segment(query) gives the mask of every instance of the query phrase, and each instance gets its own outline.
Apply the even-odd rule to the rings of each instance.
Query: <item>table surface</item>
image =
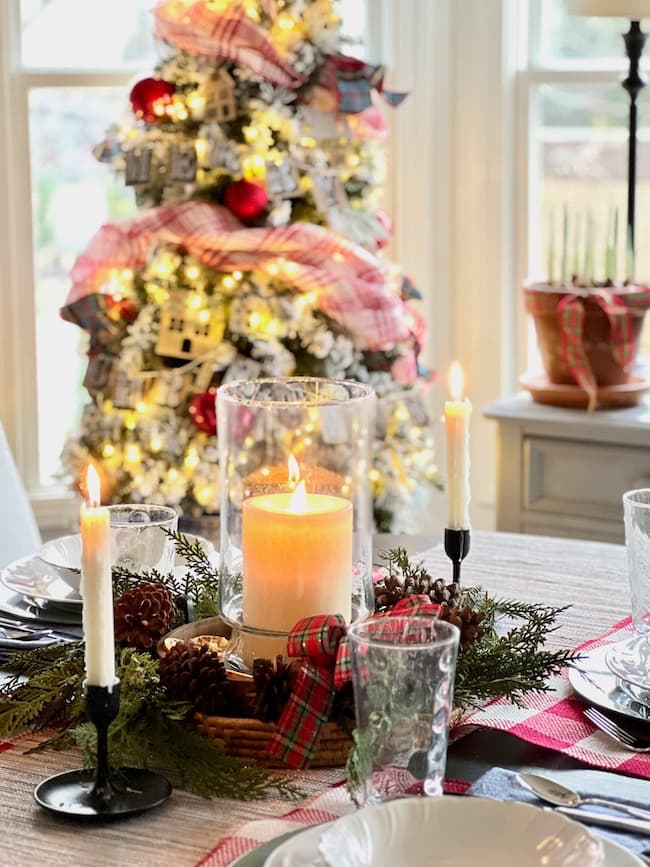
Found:
[[[73,752],[23,754],[24,750],[38,742],[38,735],[29,734],[15,740],[15,746],[0,754],[0,827],[2,831],[0,865],[46,864],[51,867],[75,864],[86,866],[117,864],[121,867],[152,867],[165,863],[179,867],[197,864],[232,827],[246,820],[281,815],[292,808],[286,801],[271,799],[246,803],[222,799],[208,801],[177,789],[168,803],[156,811],[113,824],[84,826],[52,816],[36,806],[32,796],[35,785],[52,774],[79,766],[79,756]],[[617,545],[534,536],[476,532],[472,538],[472,550],[462,569],[464,585],[481,585],[494,594],[535,602],[572,606],[561,615],[561,627],[552,636],[549,646],[574,646],[601,633],[629,613],[629,592],[624,548]],[[461,740],[450,749],[448,776],[472,780],[492,764],[577,768],[577,763],[498,733],[482,731]],[[418,554],[436,575],[449,576],[449,562],[432,536],[393,537],[379,536],[374,547],[378,553],[398,544]],[[343,777],[342,770],[310,773],[305,778],[306,790]],[[636,783],[621,776],[620,782]]]

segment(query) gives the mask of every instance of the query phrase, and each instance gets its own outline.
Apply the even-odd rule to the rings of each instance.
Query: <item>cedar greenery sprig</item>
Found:
[[[566,607],[543,606],[511,600],[497,600],[484,596],[481,603],[489,625],[482,640],[472,645],[458,657],[454,689],[454,701],[456,706],[463,709],[475,708],[496,697],[506,696],[515,704],[522,707],[525,694],[532,692],[546,692],[551,689],[548,679],[579,659],[579,653],[568,649],[554,651],[543,649],[547,636],[557,628],[556,619]],[[501,636],[498,631],[500,618],[520,621]]]
[[[244,760],[227,756],[214,742],[193,733],[186,724],[191,708],[187,704],[171,700],[160,683],[157,661],[149,654],[126,647],[120,653],[117,669],[121,682],[120,712],[109,730],[109,746],[111,761],[117,766],[132,763],[142,767],[154,767],[167,775],[172,782],[206,797],[220,796],[246,800],[257,798],[272,792],[284,797],[293,797],[299,793],[289,778],[275,774]],[[0,738],[8,738],[29,727],[37,730],[56,722],[58,728],[54,735],[40,744],[38,749],[63,748],[73,741],[83,747],[86,766],[93,766],[96,747],[95,727],[85,721],[83,645],[76,643],[13,654],[8,665],[15,675],[0,689]]]
[[[484,615],[482,623],[483,637],[458,656],[454,689],[454,705],[464,710],[477,707],[489,700],[504,695],[520,706],[525,693],[549,691],[547,679],[578,659],[579,654],[570,650],[549,651],[543,648],[549,634],[557,628],[557,618],[567,607],[545,606],[507,599],[492,598],[482,587],[461,587],[456,602],[459,607],[467,607]],[[383,554],[382,559],[387,565],[389,581],[404,588],[404,595],[428,592],[435,581],[422,562],[412,563],[405,549],[397,548]],[[501,623],[513,621],[513,625],[505,634],[501,634]]]
[[[113,589],[116,598],[143,581],[162,584],[176,597],[186,596],[194,603],[196,619],[217,615],[217,604],[219,588],[219,573],[215,566],[211,563],[198,538],[191,539],[181,532],[165,530],[163,531],[174,540],[176,553],[186,560],[186,568],[182,577],[178,577],[174,572],[163,574],[154,569],[143,572],[135,572],[122,567],[114,567],[112,571]]]
[[[84,716],[84,705],[81,687],[84,671],[84,657],[82,643],[66,644],[13,653],[8,664],[13,674],[0,688],[0,738],[11,736],[30,726],[40,728],[56,722],[63,724],[65,730],[79,722]]]

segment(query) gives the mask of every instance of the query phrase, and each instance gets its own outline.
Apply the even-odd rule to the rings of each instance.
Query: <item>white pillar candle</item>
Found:
[[[452,399],[445,402],[445,418],[447,453],[448,517],[447,527],[451,529],[466,529],[470,528],[469,513],[470,489],[469,478],[470,459],[469,448],[469,422],[472,409],[470,401],[466,398],[462,400],[463,384],[462,367],[455,361],[450,368],[449,383]]]
[[[243,592],[243,613],[246,626],[274,631],[289,632],[299,619],[316,614],[342,614],[348,623],[351,617],[353,525],[352,503],[343,497],[306,492],[295,457],[289,459],[289,486],[294,488],[292,493],[272,493],[250,497],[243,502],[242,514]]]
[[[80,516],[82,545],[81,592],[83,600],[83,629],[85,646],[86,683],[95,686],[112,687],[115,681],[115,659],[110,536],[110,514],[108,509],[100,506],[100,485],[96,469],[92,465],[88,467],[87,478],[88,504],[82,503]]]

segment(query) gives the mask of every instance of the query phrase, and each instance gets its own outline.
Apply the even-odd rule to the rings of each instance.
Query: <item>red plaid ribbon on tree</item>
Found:
[[[245,66],[258,76],[274,84],[294,89],[304,83],[305,79],[293,69],[279,54],[267,32],[247,16],[244,9],[236,4],[219,11],[202,0],[189,3],[178,0],[166,0],[155,7],[155,36],[191,54],[231,61]]]
[[[322,727],[328,720],[333,704],[335,692],[351,679],[351,662],[344,618],[340,615],[316,615],[299,620],[291,631],[287,644],[288,657],[302,657],[302,665],[292,693],[278,723],[277,730],[269,744],[269,755],[284,761],[290,768],[304,768],[317,751]],[[437,615],[439,608],[425,595],[414,595],[399,602],[388,615],[376,616],[386,620],[386,627],[390,630],[391,615]]]
[[[606,289],[598,289],[587,294],[542,292],[531,291],[526,293],[526,308],[530,314],[550,314],[555,313],[562,336],[562,350],[563,356],[575,380],[588,395],[588,407],[590,412],[596,408],[597,396],[597,381],[587,355],[584,343],[585,301],[590,298],[602,309],[610,323],[610,346],[613,356],[623,369],[628,368],[633,359],[634,346],[631,314],[627,296],[623,298]],[[648,294],[640,291],[638,299],[648,299]]]
[[[200,259],[209,267],[223,271],[262,269],[271,263],[282,268],[292,264],[285,276],[287,282],[304,292],[317,291],[318,306],[351,333],[360,347],[383,352],[414,335],[422,342],[422,320],[401,297],[390,290],[385,269],[378,259],[359,246],[320,226],[301,222],[278,228],[245,228],[225,207],[197,201],[192,201],[145,210],[127,219],[103,225],[76,261],[71,272],[73,284],[61,313],[64,319],[74,321],[70,306],[84,296],[112,293],[111,279],[116,270],[141,268],[155,243],[179,247]]]

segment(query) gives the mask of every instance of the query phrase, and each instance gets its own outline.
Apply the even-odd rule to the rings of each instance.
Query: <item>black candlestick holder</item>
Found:
[[[459,529],[445,528],[444,542],[445,552],[452,562],[453,574],[453,581],[456,585],[460,583],[460,578],[461,564],[469,552],[470,548],[470,529]]]
[[[120,683],[118,679],[112,687],[85,685],[85,699],[87,714],[97,731],[97,763],[95,769],[78,769],[53,776],[40,783],[33,793],[38,804],[52,812],[81,819],[112,819],[130,815],[153,808],[163,803],[171,795],[171,786],[166,778],[149,770],[130,768],[122,768],[111,772],[108,757],[108,727],[117,715],[119,709]]]

